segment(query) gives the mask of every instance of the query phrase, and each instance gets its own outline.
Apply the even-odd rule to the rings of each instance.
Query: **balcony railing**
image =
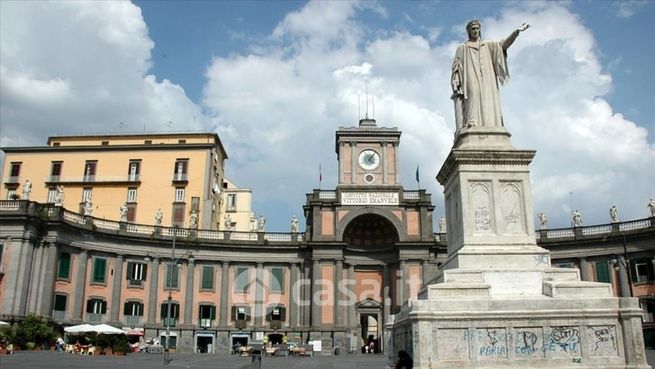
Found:
[[[65,311],[55,310],[53,310],[52,313],[52,319],[56,321],[60,321],[60,322],[65,320]]]
[[[88,322],[97,323],[102,323],[104,320],[104,314],[91,313],[87,313],[87,320]]]
[[[174,235],[179,239],[184,238],[213,241],[217,240],[244,241],[255,243],[261,243],[266,242],[271,245],[305,242],[306,238],[304,233],[271,232],[260,232],[254,231],[248,232],[208,230],[202,229],[196,230],[121,222],[96,218],[69,211],[49,204],[40,204],[35,202],[20,200],[0,200],[0,214],[14,213],[44,216],[52,220],[59,220],[71,225],[88,229],[92,228],[97,231],[113,233],[119,232],[129,234],[172,239]],[[628,232],[655,227],[655,217],[616,223],[574,228],[567,228],[544,230],[537,230],[535,238],[541,242],[547,242],[551,240],[558,240],[573,239],[582,237],[595,238],[618,232]],[[434,233],[435,240],[445,244],[446,233]]]
[[[200,319],[199,325],[201,326],[199,327],[204,327],[208,328],[212,326],[213,320],[211,319]]]
[[[141,320],[141,316],[125,316],[124,319],[125,324],[128,326],[136,326],[140,325]]]
[[[76,183],[74,184],[83,183],[121,183],[140,182],[140,175],[107,176],[90,175],[78,176],[71,176],[52,175],[44,177],[44,181],[47,183]]]
[[[162,318],[162,324],[165,326],[175,327],[176,326],[177,318]]]
[[[174,173],[172,181],[188,181],[188,175],[185,173]]]
[[[16,184],[20,183],[20,177],[18,176],[9,176],[5,181],[4,183],[7,184]]]

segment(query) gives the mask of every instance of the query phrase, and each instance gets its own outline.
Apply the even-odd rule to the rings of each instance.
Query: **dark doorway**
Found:
[[[275,333],[273,334],[269,334],[268,337],[268,341],[271,345],[282,344],[283,342],[283,336],[284,335]]]

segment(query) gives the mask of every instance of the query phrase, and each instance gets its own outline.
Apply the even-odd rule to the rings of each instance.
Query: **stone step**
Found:
[[[595,282],[554,281],[543,281],[543,294],[555,298],[559,297],[568,298],[575,297],[579,298],[590,297],[609,297],[613,296],[611,284]]]
[[[490,297],[490,285],[485,283],[473,283],[453,282],[451,283],[434,284],[426,287],[420,291],[418,298],[421,299],[434,299],[443,297],[458,298],[471,298]]]

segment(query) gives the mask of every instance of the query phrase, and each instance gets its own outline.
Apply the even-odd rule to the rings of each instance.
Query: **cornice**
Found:
[[[536,152],[533,150],[517,150],[513,149],[509,150],[487,149],[466,149],[462,150],[456,149],[452,149],[449,155],[442,166],[437,176],[439,183],[443,185],[457,167],[461,165],[511,165],[526,166],[530,164]]]

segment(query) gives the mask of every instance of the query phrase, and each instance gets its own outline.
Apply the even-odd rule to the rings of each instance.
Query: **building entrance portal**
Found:
[[[381,332],[383,332],[383,326],[382,307],[381,303],[370,298],[356,304],[356,308],[359,319],[360,330],[359,333],[361,338],[360,347],[362,353],[376,353],[381,352],[384,348],[381,346],[382,342]]]

